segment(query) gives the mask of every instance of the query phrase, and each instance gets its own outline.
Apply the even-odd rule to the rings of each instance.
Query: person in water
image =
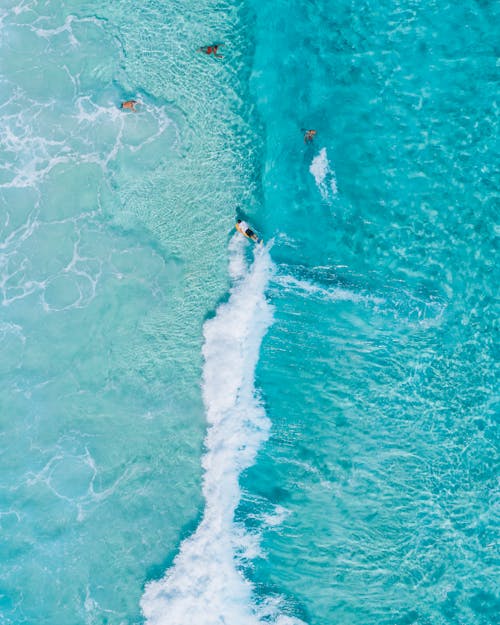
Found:
[[[237,223],[237,224],[239,231],[243,233],[250,238],[256,242],[259,242],[259,239],[255,232],[250,229],[248,223],[239,219],[238,218]]]
[[[220,47],[224,45],[225,44],[215,44],[210,46],[200,47],[197,51],[197,52],[201,52],[206,54],[208,55],[213,54],[214,56],[215,57],[220,59],[224,56],[218,53],[219,46]]]
[[[317,133],[317,131],[313,129],[308,129],[310,130],[305,130],[304,141],[306,143],[310,143],[313,141],[314,137]]]
[[[138,102],[134,100],[130,100],[122,102],[121,107],[122,109],[126,109],[131,110],[134,112],[137,112],[135,106]]]

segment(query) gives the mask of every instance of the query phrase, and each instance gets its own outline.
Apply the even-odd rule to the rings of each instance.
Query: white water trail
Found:
[[[313,159],[309,168],[309,170],[315,179],[316,185],[325,201],[331,201],[338,193],[337,184],[334,170],[332,168],[329,161],[327,151],[324,146],[317,155]]]
[[[301,621],[279,614],[279,599],[271,599],[258,606],[254,601],[252,585],[239,570],[238,563],[255,546],[255,538],[234,522],[234,514],[241,497],[239,478],[241,472],[253,464],[260,445],[268,438],[270,422],[255,392],[254,375],[262,339],[272,321],[272,309],[264,296],[273,266],[268,249],[255,245],[253,262],[247,265],[244,252],[247,242],[235,234],[229,246],[232,285],[229,300],[218,307],[215,317],[204,324],[204,342],[203,397],[209,427],[205,441],[203,493],[206,504],[203,518],[195,533],[183,542],[171,568],[162,579],[148,584],[140,604],[148,625],[256,625],[264,622],[279,625],[298,625]]]
[[[282,274],[274,277],[273,281],[277,284],[286,289],[301,293],[308,298],[315,296],[321,299],[333,301],[350,301],[354,303],[370,304],[378,306],[383,304],[387,301],[383,298],[340,287],[326,288],[305,280],[299,279],[287,274]]]

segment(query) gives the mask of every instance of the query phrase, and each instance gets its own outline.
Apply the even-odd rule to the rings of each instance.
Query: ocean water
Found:
[[[0,623],[65,625],[253,625],[258,624],[490,625],[500,614],[499,578],[498,403],[498,23],[500,8],[495,2],[429,3],[378,0],[372,3],[197,0],[133,2],[3,0],[0,9],[0,261],[1,276],[0,339]],[[258,247],[232,233],[236,213],[244,215],[266,240]],[[198,46],[224,41],[223,60],[196,53]],[[120,102],[138,99],[138,113],[122,112]],[[303,143],[303,128],[318,130],[312,144]]]

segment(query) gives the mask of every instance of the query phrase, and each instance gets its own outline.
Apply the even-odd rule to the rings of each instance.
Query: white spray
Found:
[[[317,155],[313,158],[309,170],[315,180],[317,186],[324,200],[328,201],[334,198],[338,192],[336,179],[334,170],[331,167],[328,157],[327,150],[323,147]]]
[[[215,316],[204,324],[204,342],[203,396],[209,427],[205,442],[203,493],[206,501],[204,516],[196,532],[183,543],[172,567],[163,579],[147,585],[141,604],[148,625],[257,625],[265,620],[279,625],[298,625],[300,621],[279,614],[279,600],[270,600],[258,606],[253,602],[253,587],[238,568],[238,558],[254,547],[254,538],[234,523],[234,514],[241,497],[239,478],[242,471],[253,464],[258,449],[268,436],[270,424],[263,407],[255,396],[254,375],[262,339],[272,321],[272,310],[264,295],[273,265],[268,250],[260,246],[254,246],[254,263],[246,264],[244,252],[247,242],[236,235],[230,243],[230,273],[233,284],[228,302],[220,305]]]

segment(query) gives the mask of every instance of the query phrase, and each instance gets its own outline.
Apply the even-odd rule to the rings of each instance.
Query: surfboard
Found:
[[[263,240],[258,237],[254,232],[254,236],[249,236],[240,228],[238,222],[235,226],[236,230],[241,234],[247,238],[253,240],[254,242],[262,244]]]

